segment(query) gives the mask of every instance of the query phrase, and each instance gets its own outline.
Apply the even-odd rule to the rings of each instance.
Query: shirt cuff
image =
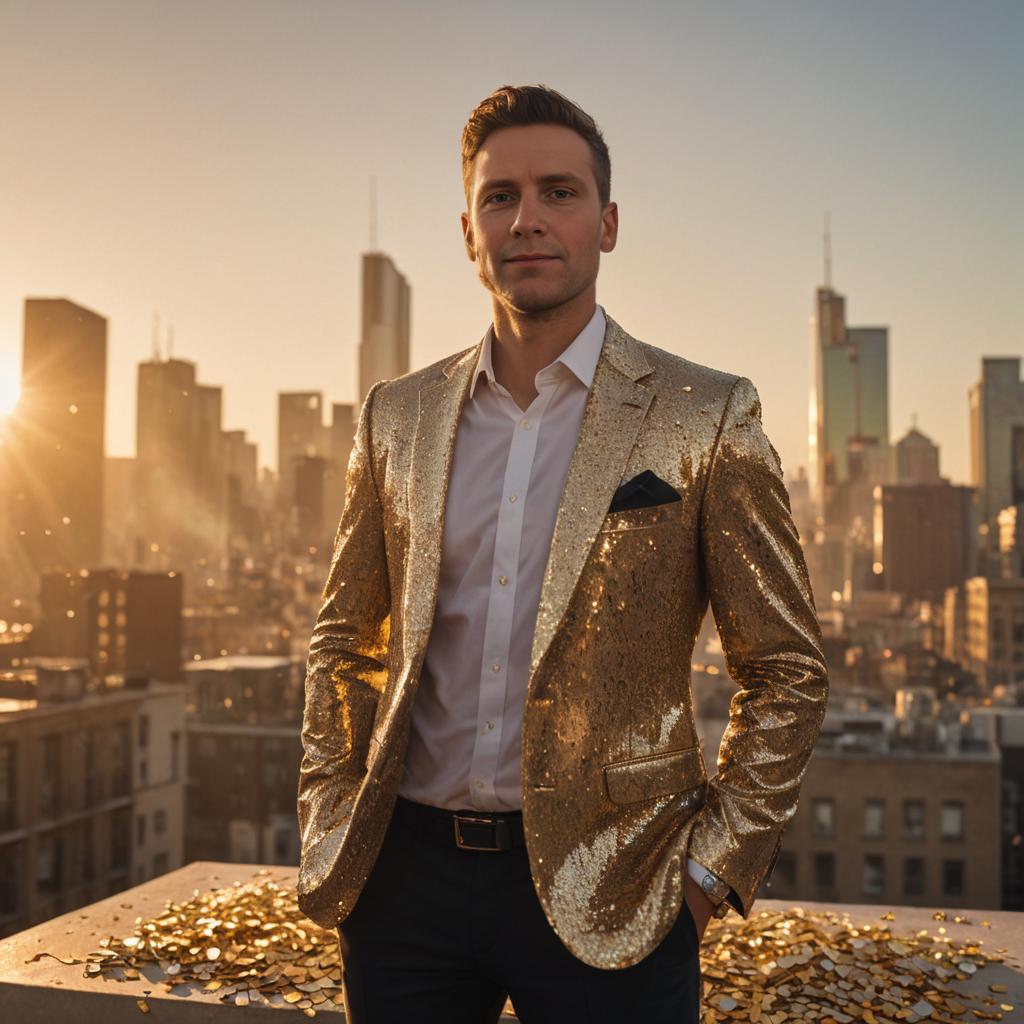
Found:
[[[700,882],[704,874],[708,873],[712,874],[714,878],[719,879],[719,876],[691,857],[687,857],[687,870],[689,875],[696,881]]]
[[[699,883],[705,873],[711,873],[716,879],[721,880],[721,877],[691,857],[687,857],[687,873]],[[730,886],[729,892],[725,898],[738,912],[742,913],[742,905],[734,889]]]

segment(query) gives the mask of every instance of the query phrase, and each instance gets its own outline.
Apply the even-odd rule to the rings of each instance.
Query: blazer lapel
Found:
[[[410,527],[407,572],[403,602],[404,664],[418,665],[418,656],[423,652],[432,625],[438,585],[443,536],[444,512],[459,419],[467,396],[471,375],[479,354],[481,343],[453,359],[435,376],[424,381],[419,391],[416,430],[413,440],[407,491]]]
[[[604,341],[559,506],[540,596],[530,664],[530,686],[560,623],[623,472],[654,392],[638,381],[653,371],[638,344],[608,314]]]

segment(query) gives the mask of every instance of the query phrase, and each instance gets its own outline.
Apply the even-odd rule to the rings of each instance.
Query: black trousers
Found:
[[[674,927],[644,960],[620,970],[592,968],[572,955],[552,930],[537,898],[524,845],[498,852],[463,850],[434,828],[426,828],[416,810],[422,806],[400,798],[377,860],[353,911],[339,926],[347,1024],[494,1024],[509,995],[522,1024],[699,1024],[702,987],[696,924],[684,900]]]

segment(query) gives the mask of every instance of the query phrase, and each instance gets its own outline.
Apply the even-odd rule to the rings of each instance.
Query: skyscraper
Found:
[[[987,525],[989,535],[993,537],[997,518],[1001,509],[1024,502],[1024,383],[1021,379],[1019,357],[987,357],[982,360],[981,378],[969,390],[971,483],[978,488],[980,524]]]
[[[25,299],[21,398],[12,423],[10,444],[11,516],[23,548],[36,572],[52,569],[75,570],[96,564],[101,556],[103,495],[107,340],[107,319],[66,299]]]
[[[328,441],[326,429],[323,423],[323,400],[321,392],[278,392],[278,464],[279,496],[284,508],[292,508],[295,502],[296,462],[302,458],[325,455]]]
[[[162,359],[157,352],[151,360],[139,364],[137,431],[137,492],[147,551],[146,567],[186,571],[186,587],[200,586],[226,568],[227,548],[228,492],[226,443],[222,426],[222,387],[198,383],[196,364],[175,358]]]
[[[40,656],[86,658],[98,678],[110,673],[140,673],[167,682],[181,679],[183,581],[179,573],[132,571],[104,568],[91,571],[44,573],[40,585],[40,620],[33,651]]]
[[[973,573],[972,488],[953,484],[946,480],[932,483],[903,483],[878,486],[875,490],[874,543],[874,559],[883,577],[884,589],[917,598],[942,601],[947,588],[957,586]]]
[[[225,552],[227,542],[227,471],[222,421],[223,389],[219,386],[198,384],[198,424],[196,478],[198,516],[196,526],[204,551],[211,554]]]
[[[247,440],[246,432],[242,430],[224,431],[225,467],[228,478],[236,477],[239,498],[246,506],[256,507],[258,503],[258,451],[256,443]]]
[[[811,484],[812,496],[819,514],[824,516],[827,525],[837,525],[836,502],[840,488],[855,476],[857,453],[866,448],[875,451],[872,485],[891,481],[888,411],[888,327],[850,327],[845,324],[845,300],[827,284],[816,291],[815,313],[811,320],[814,370],[810,408]]]
[[[329,429],[328,460],[325,468],[323,525],[333,534],[344,506],[347,467],[354,441],[354,428],[358,410],[349,403],[332,403],[332,421]]]
[[[167,569],[181,568],[189,558],[189,533],[193,526],[196,501],[196,473],[199,462],[200,403],[194,363],[178,359],[161,359],[156,355],[152,360],[140,363],[138,369],[137,446],[138,502],[151,566]]]
[[[904,436],[895,444],[895,483],[937,484],[940,480],[940,472],[939,447],[913,425]]]
[[[408,372],[410,368],[410,287],[404,276],[398,271],[390,257],[380,252],[363,253],[362,262],[362,328],[358,359],[358,390],[354,411],[356,418],[370,388],[379,380],[395,378]]]

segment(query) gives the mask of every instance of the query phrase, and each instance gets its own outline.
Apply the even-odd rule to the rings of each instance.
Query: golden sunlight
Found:
[[[13,364],[14,360],[9,360],[0,354],[0,416],[6,416],[13,412],[20,397],[20,376],[16,368]]]
[[[20,396],[20,383],[14,373],[2,372],[0,376],[0,416],[6,416],[13,412]]]

